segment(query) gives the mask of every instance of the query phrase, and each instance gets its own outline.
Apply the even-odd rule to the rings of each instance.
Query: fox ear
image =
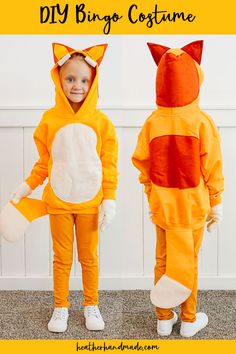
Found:
[[[53,50],[54,62],[59,64],[60,65],[64,64],[61,62],[65,59],[66,61],[70,55],[70,53],[75,51],[74,49],[62,44],[58,43],[52,43]]]
[[[203,46],[203,40],[199,40],[190,43],[183,47],[181,49],[187,53],[200,65],[201,61]]]
[[[109,44],[100,44],[102,45],[97,45],[84,49],[83,52],[87,53],[89,57],[99,65],[100,65],[101,62],[103,58],[105,52],[108,45]]]
[[[156,64],[159,65],[160,60],[163,55],[166,51],[170,49],[171,48],[167,47],[157,44],[151,43],[147,43],[148,46],[151,53]]]

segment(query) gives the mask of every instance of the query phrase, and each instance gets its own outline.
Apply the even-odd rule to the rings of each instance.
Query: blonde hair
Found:
[[[95,73],[94,67],[93,69],[85,60],[85,56],[83,54],[76,52],[74,53],[70,56],[70,57],[63,65],[58,67],[59,69],[59,75],[61,71],[61,70],[69,61],[74,60],[78,60],[82,61],[91,69],[93,77]]]
[[[80,58],[84,60],[85,56],[83,54],[76,52],[74,53],[73,53],[69,59],[70,60],[77,58]]]

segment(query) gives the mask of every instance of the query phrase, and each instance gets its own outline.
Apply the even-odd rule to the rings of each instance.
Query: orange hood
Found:
[[[203,80],[203,73],[200,67],[201,57],[202,53],[203,41],[199,40],[189,44],[180,49],[173,49],[160,45],[152,43],[147,43],[155,62],[158,66],[156,81],[156,101],[157,105],[165,107],[180,107],[188,105],[198,98],[200,86]]]
[[[102,60],[106,49],[107,48],[107,44],[96,45],[92,47],[87,48],[83,50],[76,50],[65,45],[57,43],[53,43],[53,52],[55,64],[51,71],[51,75],[55,85],[56,91],[56,101],[55,108],[59,114],[65,116],[65,112],[69,117],[72,116],[78,115],[80,116],[96,109],[97,102],[98,98],[98,67]],[[95,74],[93,82],[89,92],[79,110],[75,113],[70,104],[62,89],[60,80],[59,71],[59,67],[63,65],[70,57],[74,53],[79,53],[83,55],[85,59],[95,70]]]

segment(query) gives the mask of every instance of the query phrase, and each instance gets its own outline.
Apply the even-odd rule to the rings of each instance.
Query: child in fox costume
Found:
[[[205,313],[196,313],[198,254],[204,231],[204,225],[208,216],[208,231],[222,218],[222,204],[221,196],[224,186],[224,180],[222,172],[222,161],[219,135],[214,123],[208,115],[200,110],[198,103],[199,89],[203,79],[203,74],[199,65],[201,60],[203,41],[196,41],[180,49],[172,49],[156,44],[148,43],[153,58],[158,67],[156,79],[156,102],[158,107],[146,121],[139,135],[137,146],[132,158],[133,163],[140,171],[140,182],[144,184],[157,234],[155,277],[155,286],[151,292],[151,300],[156,307],[157,320],[157,331],[159,335],[170,335],[178,316],[171,308],[181,304],[181,335],[187,337],[192,336],[207,325],[208,319]]]
[[[74,226],[76,236],[78,256],[82,269],[82,277],[84,292],[84,313],[87,330],[104,330],[104,322],[98,308],[98,257],[97,253],[98,239],[98,222],[101,230],[110,223],[115,215],[115,197],[117,185],[117,140],[114,126],[106,115],[99,111],[96,106],[98,98],[98,66],[101,62],[107,45],[98,45],[82,50],[77,50],[61,44],[55,43],[53,47],[55,64],[51,72],[56,89],[56,103],[54,107],[45,112],[34,133],[34,138],[39,154],[39,158],[25,182],[19,186],[13,194],[12,201],[8,203],[2,211],[0,217],[0,232],[8,241],[15,241],[20,237],[29,223],[36,218],[46,214],[50,214],[50,222],[54,255],[53,267],[54,289],[54,311],[48,326],[49,331],[56,332],[64,332],[67,328],[68,312],[69,278],[73,255]],[[48,177],[48,182],[44,190],[42,201],[26,197]]]

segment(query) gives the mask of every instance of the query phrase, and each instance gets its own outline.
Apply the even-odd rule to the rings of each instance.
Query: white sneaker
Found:
[[[67,323],[69,315],[68,314],[68,308],[63,308],[54,308],[54,310],[51,318],[48,324],[48,330],[51,332],[65,332],[67,328]]]
[[[193,322],[186,322],[182,321],[181,324],[180,332],[181,336],[185,337],[189,337],[193,336],[199,331],[208,325],[208,318],[206,314],[200,312],[196,314],[196,320]]]
[[[98,306],[85,306],[84,309],[84,315],[85,319],[86,327],[88,330],[102,330],[105,328],[105,324],[98,308]]]
[[[168,320],[158,320],[157,323],[157,333],[161,336],[169,336],[171,334],[172,330],[174,324],[176,324],[178,318],[177,314],[173,311],[172,311],[174,315],[173,318],[172,318]]]

